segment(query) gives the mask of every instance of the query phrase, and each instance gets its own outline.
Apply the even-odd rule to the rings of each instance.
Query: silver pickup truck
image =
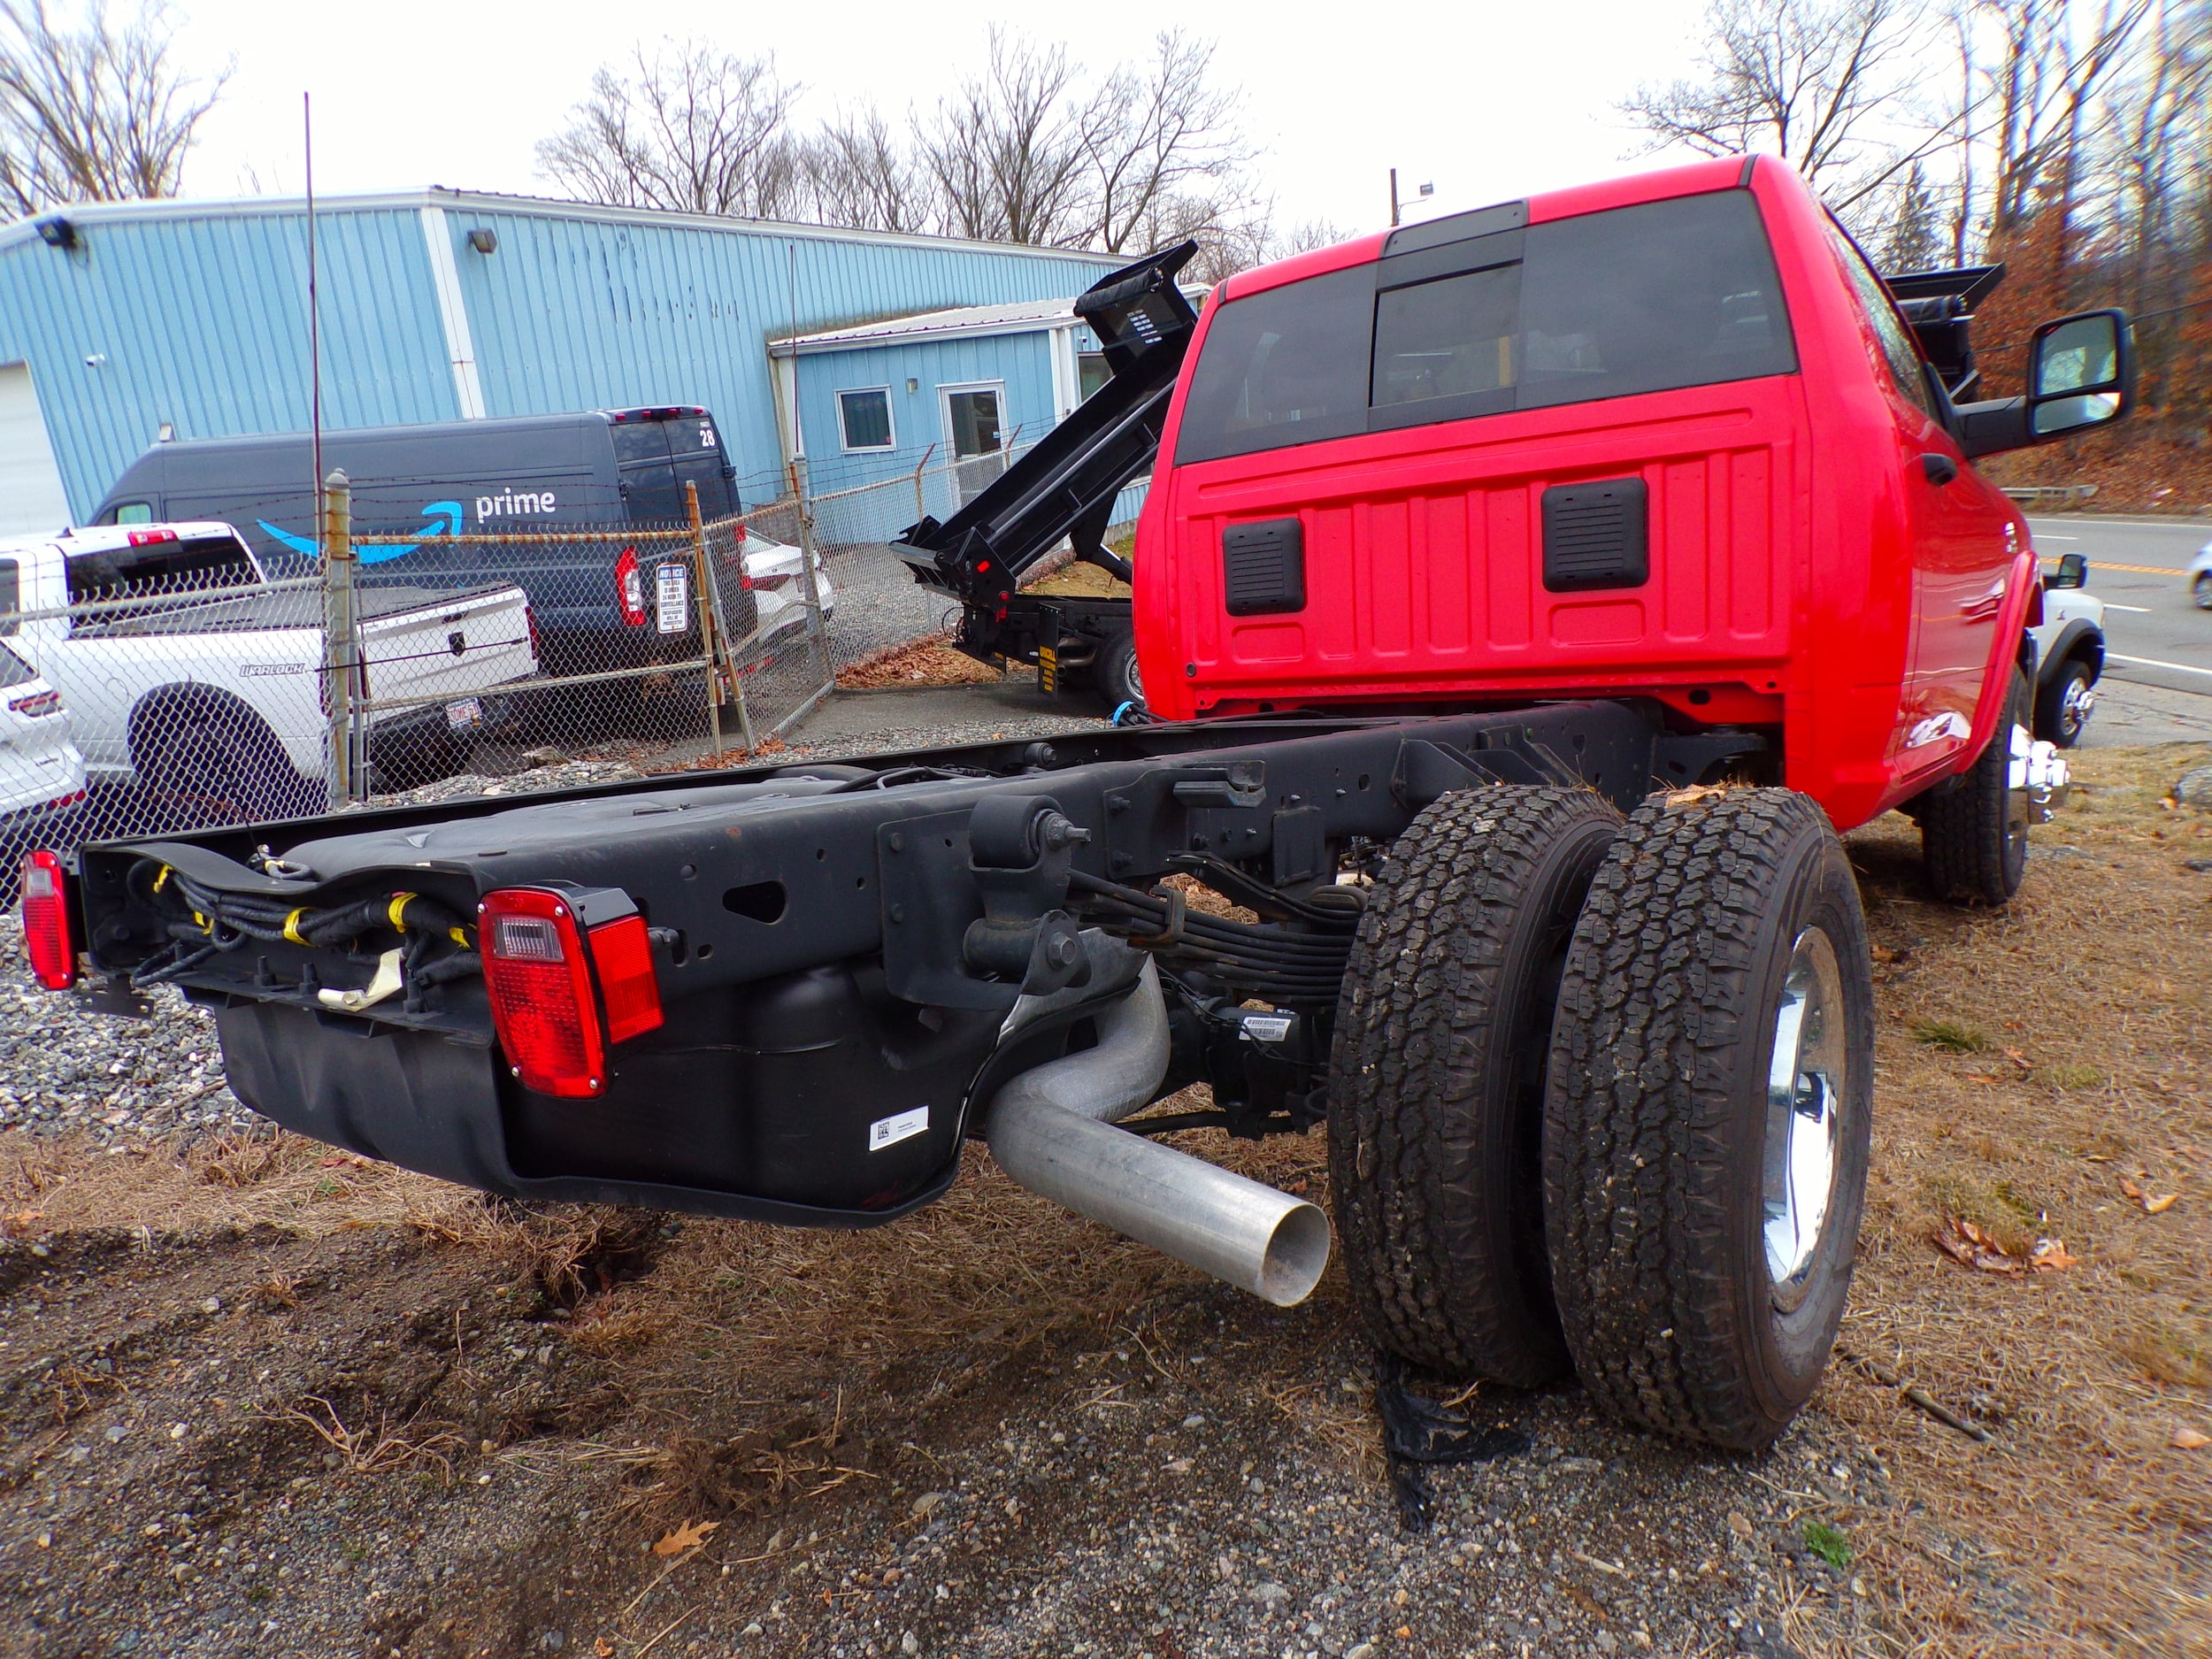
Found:
[[[311,584],[270,584],[254,555],[229,525],[199,522],[83,529],[56,538],[0,544],[0,633],[67,701],[77,743],[92,774],[126,779],[161,793],[227,803],[251,819],[319,809],[328,724],[323,680],[322,594]],[[358,592],[373,767],[431,772],[497,722],[496,691],[538,672],[527,601],[520,587],[504,585],[455,593],[393,586]]]

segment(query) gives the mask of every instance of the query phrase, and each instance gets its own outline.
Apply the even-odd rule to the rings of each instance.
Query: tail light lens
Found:
[[[58,691],[48,689],[10,700],[7,704],[8,711],[29,718],[39,718],[62,712],[61,695]]]
[[[498,1039],[524,1088],[562,1098],[591,1098],[605,1092],[607,1047],[657,1028],[664,1021],[644,920],[634,912],[584,932],[570,900],[541,888],[495,890],[480,905],[480,933],[488,991]]]
[[[77,951],[68,911],[65,873],[58,855],[42,849],[27,854],[20,869],[21,911],[27,951],[35,977],[48,990],[66,990],[77,980]]]
[[[623,621],[626,626],[642,626],[648,619],[643,574],[634,547],[626,547],[617,560],[615,570],[618,603]]]
[[[534,607],[526,603],[525,614],[528,641],[534,661],[542,662],[542,656],[539,628]]]

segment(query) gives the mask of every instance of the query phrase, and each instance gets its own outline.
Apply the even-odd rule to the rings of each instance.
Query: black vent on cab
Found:
[[[1544,585],[1551,593],[1639,587],[1648,580],[1647,487],[1642,480],[1631,478],[1547,488],[1542,496]]]
[[[1306,604],[1302,522],[1294,517],[1230,526],[1223,534],[1224,588],[1225,609],[1233,617],[1301,611]]]

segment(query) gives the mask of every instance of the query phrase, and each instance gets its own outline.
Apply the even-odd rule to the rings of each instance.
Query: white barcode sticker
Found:
[[[871,1151],[881,1149],[918,1134],[925,1133],[928,1127],[929,1107],[925,1104],[874,1122],[869,1128],[869,1147]]]

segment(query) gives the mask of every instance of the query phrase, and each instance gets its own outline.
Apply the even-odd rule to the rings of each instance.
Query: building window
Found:
[[[842,448],[846,452],[889,449],[895,447],[887,387],[838,392],[838,400]]]

